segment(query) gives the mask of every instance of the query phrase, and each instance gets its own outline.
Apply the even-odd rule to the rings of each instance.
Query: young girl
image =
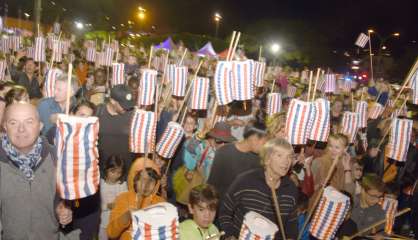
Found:
[[[101,179],[100,187],[101,201],[101,220],[99,234],[99,240],[106,240],[108,239],[106,231],[106,228],[108,224],[109,218],[110,213],[113,208],[115,198],[122,192],[127,191],[127,187],[126,182],[123,181],[124,175],[124,161],[119,157],[113,155],[107,159],[104,170],[106,175],[104,179]]]

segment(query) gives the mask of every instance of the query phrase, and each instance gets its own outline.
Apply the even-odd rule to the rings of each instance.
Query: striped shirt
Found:
[[[228,190],[220,206],[219,217],[220,228],[226,233],[226,236],[234,236],[238,238],[243,220],[245,214],[250,211],[256,212],[262,215],[278,225],[275,212],[270,189],[266,183],[263,168],[257,168],[243,173],[238,176]],[[299,192],[295,184],[291,181],[289,177],[285,175],[282,179],[279,187],[276,191],[280,208],[281,216],[287,238],[291,238],[296,239],[298,233],[297,226],[296,202]],[[281,239],[281,235],[277,232],[275,239]]]

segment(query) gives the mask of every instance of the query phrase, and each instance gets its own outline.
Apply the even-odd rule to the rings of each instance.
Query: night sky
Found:
[[[383,37],[388,36],[394,32],[399,32],[402,36],[397,40],[391,40],[387,43],[395,49],[400,45],[404,46],[418,40],[418,0],[398,0],[394,1],[378,0],[321,0],[317,1],[309,0],[177,0],[75,0],[68,1],[55,0],[56,5],[52,6],[49,0],[43,0],[46,13],[48,9],[66,7],[66,17],[83,19],[93,22],[106,15],[110,16],[113,23],[126,23],[129,19],[133,19],[137,6],[141,5],[148,10],[147,19],[143,26],[156,25],[158,33],[185,32],[214,35],[215,25],[213,19],[214,12],[218,11],[223,17],[220,27],[220,37],[226,37],[234,30],[246,31],[251,29],[254,34],[254,26],[261,21],[266,21],[267,23],[285,21],[300,21],[308,27],[312,27],[318,34],[329,39],[330,46],[341,51],[353,49],[353,44],[357,36],[361,31],[366,32],[370,26]],[[17,15],[18,6],[25,12],[32,12],[33,0],[1,0],[9,4],[9,15]],[[273,37],[281,34],[275,32],[275,28],[271,25],[271,33]],[[286,35],[280,37],[286,40]],[[46,18],[53,19],[52,15]],[[303,40],[303,35],[299,37]]]

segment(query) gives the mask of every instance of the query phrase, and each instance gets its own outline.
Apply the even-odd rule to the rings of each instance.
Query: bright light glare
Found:
[[[79,22],[75,22],[75,24],[76,28],[81,30],[81,29],[85,28],[84,27],[83,23]]]
[[[279,44],[275,43],[273,45],[272,43],[271,50],[273,54],[274,52],[274,54],[280,51],[281,47]]]

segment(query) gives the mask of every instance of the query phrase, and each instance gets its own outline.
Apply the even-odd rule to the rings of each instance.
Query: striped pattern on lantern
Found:
[[[265,76],[266,63],[264,62],[254,61],[254,86],[257,87],[263,87],[264,85],[264,74]]]
[[[325,77],[324,88],[323,88],[325,93],[331,93],[336,91],[336,75],[334,74],[325,74]]]
[[[196,110],[206,110],[208,106],[209,96],[209,86],[210,82],[209,78],[201,77],[197,77],[193,82],[191,94],[190,108]]]
[[[35,48],[33,47],[28,47],[26,50],[26,55],[28,58],[32,58],[33,59],[35,55]]]
[[[413,76],[411,81],[412,97],[412,103],[418,105],[418,69]]]
[[[312,103],[313,105],[312,125],[308,138],[311,140],[326,142],[330,133],[331,126],[330,125],[330,103],[328,100],[324,99],[317,99]]]
[[[243,101],[252,99],[254,96],[254,88],[253,84],[254,80],[253,69],[253,60],[248,60],[246,61],[236,61],[232,62],[232,75],[233,87],[234,93],[233,91],[234,100]]]
[[[14,35],[10,37],[11,41],[11,46],[10,46],[13,51],[17,51],[21,49],[22,45],[22,38],[23,37]]]
[[[1,60],[0,63],[0,80],[3,81],[4,79],[7,67],[7,62],[5,60]]]
[[[385,211],[386,215],[386,222],[384,230],[386,234],[392,234],[393,232],[393,226],[395,221],[395,217],[397,212],[398,204],[398,200],[386,197],[385,197],[383,201],[382,208]]]
[[[103,65],[106,66],[112,66],[114,54],[114,50],[112,48],[108,47],[109,48],[106,48],[103,54],[104,54],[103,59]]]
[[[6,37],[2,37],[0,42],[1,46],[0,45],[1,51],[1,52],[5,54],[9,53],[10,47],[10,40],[9,38],[5,36]]]
[[[287,97],[290,98],[294,98],[296,94],[297,89],[298,88],[292,85],[288,85],[287,88]]]
[[[131,234],[133,240],[180,240],[179,231],[179,224],[178,215],[176,207],[169,203],[166,202],[153,205],[144,209],[139,210],[132,213],[132,236]]]
[[[146,105],[150,105],[154,104],[155,100],[155,94],[157,86],[157,71],[150,69],[143,69],[142,73],[139,86],[138,97],[138,103],[136,103],[140,106]]]
[[[45,53],[45,38],[41,37],[36,37],[35,39],[34,60],[37,62],[43,62],[46,60]]]
[[[359,123],[359,128],[363,128],[367,127],[368,113],[368,103],[365,101],[357,101],[356,107],[356,111],[359,115],[360,122]]]
[[[350,206],[350,202],[349,197],[339,192],[331,186],[329,186],[324,189],[324,192],[320,202],[314,214],[310,229],[310,233],[316,238],[322,240],[328,240],[333,239],[338,229],[343,222],[346,215],[348,211]]]
[[[371,107],[369,111],[368,112],[368,118],[371,119],[376,119],[380,117],[383,113],[385,109],[385,107],[379,103],[375,102]]]
[[[98,191],[100,175],[99,166],[98,167],[99,158],[97,146],[99,127],[99,121],[97,117],[78,117],[59,114],[57,122],[56,142],[57,148],[57,187],[59,194],[62,199],[71,200],[78,199],[93,195]]]
[[[176,67],[175,70],[175,76],[172,82],[172,95],[175,96],[180,97],[184,97],[185,95],[187,82],[188,76],[188,68],[183,66],[179,67]]]
[[[215,72],[214,79],[215,94],[219,105],[225,105],[233,101],[234,99],[233,83],[232,76],[232,66],[231,62],[223,61],[218,61]]]
[[[96,58],[96,49],[94,48],[87,48],[86,53],[86,60],[89,62],[95,62]]]
[[[156,130],[157,121],[156,120],[156,114],[153,112],[141,110],[136,109],[133,114],[130,127],[129,144],[129,148],[131,152],[136,153],[141,153],[150,152],[154,151],[155,146]]]
[[[54,40],[53,43],[53,48],[52,48],[54,59],[52,59],[56,62],[62,62],[63,48],[62,42],[57,40]]]
[[[172,158],[176,152],[176,151],[178,147],[181,142],[184,135],[184,131],[182,127],[179,123],[175,122],[169,122],[160,139],[156,146],[156,151],[158,155],[164,158]]]
[[[311,124],[311,118],[314,110],[312,105],[310,102],[306,102],[296,99],[292,99],[290,103],[289,108],[287,113],[285,130],[288,142],[292,144],[306,144],[307,139],[308,137]]]
[[[124,63],[113,63],[112,66],[112,77],[111,86],[119,85],[121,84],[125,84],[125,80],[124,69],[125,66]]]
[[[49,69],[46,75],[44,86],[44,89],[45,97],[54,97],[55,95],[55,82],[57,77],[62,74],[62,72],[61,70],[57,68],[52,68],[54,69]]]
[[[342,126],[341,127],[340,132],[348,137],[350,143],[354,143],[359,127],[360,117],[358,113],[345,111],[343,114],[342,122]]]
[[[267,96],[267,104],[266,113],[270,116],[277,113],[281,112],[282,102],[281,94],[279,93],[269,93]]]
[[[270,240],[274,239],[275,235],[278,231],[277,225],[258,213],[253,211],[249,211],[249,212],[245,214],[243,222],[240,231],[239,240]]]
[[[412,132],[413,120],[405,119],[394,118],[392,121],[391,130],[389,140],[387,147],[388,147],[388,151],[386,151],[386,156],[397,161],[401,161],[402,162],[406,161],[408,151]]]
[[[166,82],[170,82],[170,83],[174,81],[175,77],[175,73],[176,65],[174,64],[167,64],[166,69],[166,76],[164,80]]]

